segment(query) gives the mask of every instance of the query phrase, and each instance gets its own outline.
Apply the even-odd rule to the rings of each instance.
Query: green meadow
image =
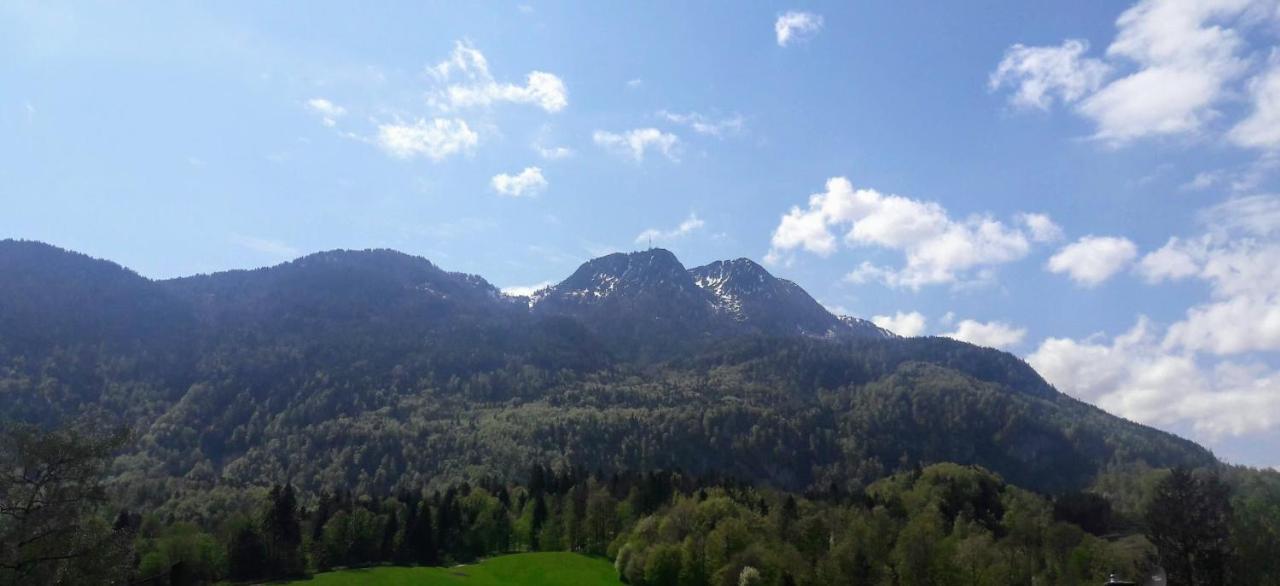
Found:
[[[488,559],[476,564],[446,568],[438,567],[405,567],[385,566],[335,571],[316,574],[312,579],[295,581],[289,584],[305,586],[406,586],[414,585],[467,586],[615,586],[621,584],[611,563],[604,559],[563,552],[544,552],[506,555]]]

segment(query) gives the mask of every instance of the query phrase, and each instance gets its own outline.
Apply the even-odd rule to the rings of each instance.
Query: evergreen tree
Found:
[[[1145,513],[1149,540],[1157,547],[1161,563],[1171,584],[1204,585],[1224,583],[1231,550],[1230,535],[1231,510],[1228,487],[1215,475],[1198,478],[1186,469],[1176,468],[1158,484]]]
[[[242,520],[233,529],[227,547],[227,560],[229,577],[233,580],[240,581],[247,581],[262,578],[267,575],[268,565],[266,549],[261,535],[257,527],[253,523]]]
[[[282,487],[277,485],[272,488],[269,494],[268,506],[262,521],[262,535],[267,557],[267,573],[271,576],[283,576],[299,574],[303,571],[303,567],[300,549],[301,543],[301,527],[295,491],[291,483]]]

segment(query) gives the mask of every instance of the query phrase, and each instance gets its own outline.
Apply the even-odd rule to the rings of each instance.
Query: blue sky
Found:
[[[589,257],[653,244],[674,250],[688,266],[744,255],[799,283],[833,310],[873,319],[906,335],[951,335],[1022,355],[1062,390],[1121,415],[1195,438],[1232,462],[1280,466],[1280,52],[1280,8],[1275,0],[1146,0],[1138,2],[823,3],[386,3],[358,9],[342,4],[184,3],[8,2],[0,11],[0,235],[41,240],[117,261],[153,278],[267,265],[323,249],[390,247],[517,289],[561,279]]]

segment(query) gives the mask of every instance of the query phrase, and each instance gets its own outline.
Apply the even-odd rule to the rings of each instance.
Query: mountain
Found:
[[[796,284],[776,277],[750,259],[720,261],[687,270],[672,253],[662,248],[630,253],[617,253],[588,261],[565,280],[535,294],[530,301],[533,314],[568,316],[581,321],[619,349],[651,349],[664,356],[686,351],[689,343],[700,343],[714,339],[752,334],[778,336],[805,336],[825,338],[886,338],[894,335],[862,319],[834,316]]]
[[[755,332],[777,335],[803,335],[823,337],[858,337],[887,338],[895,335],[864,320],[843,316],[834,316],[796,284],[788,280],[776,278],[758,264],[746,258],[714,262],[688,271],[698,286],[712,295],[714,306],[718,314],[725,316]]]
[[[538,293],[531,303],[532,314],[540,316],[567,316],[581,321],[617,349],[651,346],[650,342],[660,340],[696,343],[714,335],[724,333],[724,325],[717,320],[713,297],[695,283],[691,275],[672,253],[661,248],[641,252],[612,254],[586,262],[565,280]]]
[[[153,281],[111,263],[37,243],[2,241],[0,247],[0,411],[2,419],[51,422],[84,416],[134,427],[138,446],[116,460],[114,485],[139,507],[181,494],[214,493],[219,486],[291,481],[306,489],[343,487],[370,493],[465,479],[518,477],[533,461],[611,470],[679,469],[702,475],[723,475],[791,489],[865,484],[895,471],[940,461],[983,465],[1015,483],[1048,492],[1081,488],[1109,467],[1143,463],[1155,466],[1214,463],[1209,451],[1179,437],[1118,418],[1060,393],[1017,356],[944,338],[900,338],[860,321],[831,315],[799,287],[742,258],[688,270],[665,249],[612,255],[588,261],[568,278],[528,299],[505,296],[480,277],[449,272],[424,259],[385,250],[321,252],[273,267]]]

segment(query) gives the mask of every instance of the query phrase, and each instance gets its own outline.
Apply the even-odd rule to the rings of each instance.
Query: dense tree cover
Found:
[[[1139,579],[1163,564],[1173,584],[1280,584],[1280,575],[1272,573],[1280,516],[1242,517],[1221,499],[1280,506],[1280,474],[1229,469],[1230,475],[1269,487],[1270,493],[1239,484],[1233,489],[1213,471],[1150,471],[1159,477],[1138,516],[1110,509],[1110,502],[1092,491],[1047,498],[1013,486],[983,468],[940,464],[890,476],[855,491],[834,487],[801,495],[716,478],[698,478],[667,472],[608,474],[535,466],[522,482],[461,483],[440,491],[407,491],[382,498],[345,492],[319,494],[299,506],[288,485],[263,492],[255,515],[210,520],[208,533],[154,512],[144,519],[136,541],[142,555],[137,575],[165,583],[196,583],[217,578],[259,580],[343,567],[378,565],[453,565],[496,554],[523,551],[572,551],[610,558],[624,582],[643,586],[760,585],[1099,584],[1112,574]],[[1180,514],[1187,510],[1214,510],[1226,516],[1206,527],[1202,516]],[[1198,574],[1194,581],[1182,577],[1178,559],[1190,559]],[[1206,490],[1185,490],[1181,478],[1191,478]],[[1169,536],[1195,533],[1193,541],[1169,541]],[[1233,544],[1214,557],[1205,555],[1223,542]],[[1179,504],[1171,511],[1167,500],[1174,494]]]
[[[607,473],[575,467],[534,465],[516,482],[495,479],[379,494],[345,490],[312,494],[288,484],[194,492],[141,514],[105,500],[100,481],[110,451],[120,448],[120,436],[97,433],[84,424],[76,429],[13,428],[3,449],[5,469],[15,472],[0,489],[0,581],[17,584],[96,583],[202,584],[221,580],[260,581],[343,567],[375,565],[450,565],[502,553],[525,551],[571,551],[607,557],[625,581],[638,585],[1011,584],[1092,584],[1111,572],[1136,578],[1160,562],[1179,583],[1280,585],[1275,568],[1280,532],[1280,473],[1226,467],[1188,472],[1153,469],[1110,470],[1102,483],[1140,487],[1136,512],[1094,490],[1049,498],[1015,487],[983,468],[943,463],[903,472],[851,490],[836,484],[800,495],[718,477],[702,477],[667,471]],[[57,535],[57,541],[39,542],[42,535]]]

